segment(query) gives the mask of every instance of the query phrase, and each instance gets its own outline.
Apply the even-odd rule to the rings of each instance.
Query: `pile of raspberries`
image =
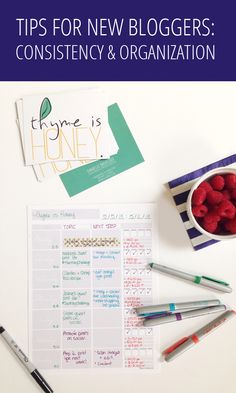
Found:
[[[221,175],[217,175],[212,177],[206,181],[203,181],[193,193],[192,198],[192,212],[200,226],[210,233],[222,235],[236,234],[236,175],[231,173]]]

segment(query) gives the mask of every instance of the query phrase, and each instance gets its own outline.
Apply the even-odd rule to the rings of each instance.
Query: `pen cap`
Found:
[[[226,311],[218,317],[213,320],[206,325],[201,328],[196,332],[194,334],[199,340],[205,337],[218,328],[223,324],[229,320],[233,317],[236,316],[236,312],[235,311],[231,309]]]

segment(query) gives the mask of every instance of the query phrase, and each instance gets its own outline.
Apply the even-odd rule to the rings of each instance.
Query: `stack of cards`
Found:
[[[27,96],[21,99],[16,102],[18,121],[21,137],[25,163],[26,166],[32,166],[39,181],[42,181],[53,175],[63,173],[67,171],[87,164],[94,160],[106,160],[118,152],[118,146],[112,132],[108,122],[107,101],[105,93],[100,89],[88,89],[83,90],[40,95]]]
[[[43,181],[54,175],[59,175],[62,182],[69,196],[73,196],[124,171],[144,161],[143,157],[123,116],[117,104],[108,105],[105,93],[100,89],[93,88],[76,91],[39,95],[28,96],[18,100],[16,104],[20,134],[24,156],[25,166],[32,166],[39,181]]]

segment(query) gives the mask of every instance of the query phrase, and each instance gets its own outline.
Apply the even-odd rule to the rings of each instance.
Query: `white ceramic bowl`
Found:
[[[198,188],[198,187],[203,181],[207,180],[213,176],[218,174],[220,175],[227,174],[231,173],[236,175],[236,169],[228,168],[218,168],[208,172],[205,174],[194,183],[192,187],[188,196],[187,203],[187,211],[190,221],[192,224],[198,231],[212,239],[219,240],[226,240],[234,238],[236,238],[236,234],[228,235],[218,235],[210,233],[205,230],[199,224],[196,220],[192,212],[192,207],[191,203],[192,197],[194,190]]]

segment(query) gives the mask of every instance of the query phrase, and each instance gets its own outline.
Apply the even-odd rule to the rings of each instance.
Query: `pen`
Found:
[[[156,312],[154,313],[143,313],[141,316],[144,318],[156,318],[166,316],[171,315],[174,313],[172,312]]]
[[[166,316],[162,316],[158,315],[157,317],[154,316],[148,317],[144,320],[143,324],[145,327],[149,327],[162,324],[179,321],[189,318],[197,317],[200,316],[213,313],[221,312],[225,310],[227,306],[223,305],[218,305],[220,306],[215,306],[198,309],[188,311],[180,313],[179,312],[177,313]]]
[[[234,316],[236,315],[236,312],[233,310],[228,310],[212,321],[206,325],[190,336],[189,337],[185,337],[180,340],[164,351],[163,354],[167,362],[174,360],[177,357],[192,347],[213,331],[219,327],[224,323],[226,322]]]
[[[36,368],[35,367],[29,360],[28,358],[19,347],[16,343],[2,326],[0,323],[0,334],[4,340],[12,350],[20,361],[25,367],[27,370],[45,393],[53,393],[53,391]]]
[[[150,263],[149,265],[151,269],[176,277],[192,282],[192,283],[201,285],[205,287],[220,291],[229,293],[232,292],[232,288],[229,285],[229,284],[223,281],[213,278],[205,276],[201,276],[195,275],[174,269],[167,266],[159,265],[161,264]]]
[[[138,316],[143,316],[146,314],[153,314],[161,312],[169,311],[174,312],[177,310],[181,310],[188,309],[190,310],[196,308],[201,308],[211,306],[220,305],[220,300],[216,299],[211,299],[213,300],[192,301],[192,302],[173,303],[154,305],[148,306],[144,306],[136,308],[136,313],[137,311]]]

